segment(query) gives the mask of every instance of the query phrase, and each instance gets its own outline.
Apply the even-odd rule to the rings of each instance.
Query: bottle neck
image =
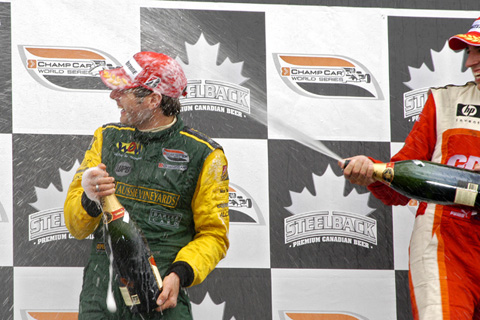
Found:
[[[390,185],[393,180],[394,176],[394,164],[392,163],[374,163],[373,166],[373,177],[374,179],[385,183],[389,185]]]
[[[115,220],[123,217],[125,213],[125,209],[118,200],[116,196],[112,194],[101,199],[101,203],[107,223],[109,223]]]

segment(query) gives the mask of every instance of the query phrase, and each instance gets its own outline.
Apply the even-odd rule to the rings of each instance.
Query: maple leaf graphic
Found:
[[[185,42],[189,64],[185,64],[177,55],[176,59],[183,69],[188,79],[212,79],[219,80],[240,85],[250,79],[245,77],[242,74],[243,62],[232,63],[228,57],[223,62],[220,66],[216,64],[220,43],[213,45],[208,44],[202,32],[197,42],[193,45]]]
[[[63,211],[64,202],[67,194],[68,187],[71,182],[76,171],[80,164],[77,160],[71,170],[67,171],[60,169],[59,170],[62,188],[62,190],[58,190],[52,183],[46,188],[40,188],[35,186],[35,190],[37,197],[37,201],[33,203],[29,203],[32,207],[39,211],[49,210],[55,208],[55,209],[59,208]]]
[[[192,313],[195,319],[202,320],[219,320],[223,319],[225,305],[225,301],[219,304],[215,304],[211,298],[208,292],[207,292],[205,297],[203,301],[199,304],[191,303],[192,307]],[[235,320],[235,317],[233,317],[229,320]]]
[[[8,222],[8,219],[6,211],[3,206],[1,202],[0,203],[0,223],[4,222]]]
[[[473,81],[473,76],[469,70],[463,72],[461,71],[464,57],[463,52],[456,52],[450,49],[447,41],[441,51],[437,52],[431,49],[431,55],[434,67],[434,71],[430,70],[424,62],[420,68],[408,67],[411,78],[410,81],[403,83],[412,90],[423,88],[444,86],[447,84],[453,84],[462,85],[469,81]]]
[[[343,195],[345,180],[343,177],[336,176],[329,164],[323,176],[319,176],[312,174],[313,181],[315,188],[315,195],[310,193],[305,187],[300,193],[290,191],[292,205],[284,208],[294,215],[321,210],[338,211],[353,213],[366,216],[376,209],[369,207],[368,203],[369,193],[360,194],[354,189],[346,198]]]

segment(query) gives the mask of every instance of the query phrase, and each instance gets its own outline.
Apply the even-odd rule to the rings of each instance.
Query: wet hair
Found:
[[[179,98],[173,98],[162,94],[162,99],[159,105],[162,111],[165,116],[175,116],[179,114],[181,109],[181,104]],[[148,96],[154,92],[144,87],[139,86],[128,90],[133,93],[136,97],[140,99],[140,102],[142,102],[144,98]]]

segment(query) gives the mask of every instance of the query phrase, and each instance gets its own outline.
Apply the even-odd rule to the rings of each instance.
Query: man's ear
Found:
[[[162,95],[155,93],[153,93],[146,97],[147,100],[148,98],[149,107],[150,109],[154,109],[159,107],[162,99]]]

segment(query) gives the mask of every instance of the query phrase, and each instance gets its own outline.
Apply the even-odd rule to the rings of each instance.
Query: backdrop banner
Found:
[[[99,70],[120,66],[138,51],[157,51],[172,56],[182,65],[188,79],[187,95],[181,98],[184,123],[212,137],[223,146],[229,163],[230,251],[203,283],[188,290],[195,320],[267,320],[342,319],[361,320],[412,319],[408,282],[408,246],[418,203],[414,201],[403,207],[385,206],[363,187],[353,185],[344,179],[337,160],[362,153],[385,162],[399,150],[422,109],[430,87],[464,83],[474,79],[470,71],[464,68],[465,54],[448,49],[447,38],[466,31],[480,14],[478,0],[463,1],[457,8],[425,1],[410,1],[379,7],[372,0],[353,7],[350,1],[256,1],[121,1],[67,0],[56,3],[34,0],[0,1],[0,134],[2,178],[0,182],[0,280],[2,284],[0,318],[11,320],[77,319],[83,272],[90,251],[91,239],[75,240],[65,226],[63,207],[67,189],[98,126],[119,121],[120,112],[99,79]]]

